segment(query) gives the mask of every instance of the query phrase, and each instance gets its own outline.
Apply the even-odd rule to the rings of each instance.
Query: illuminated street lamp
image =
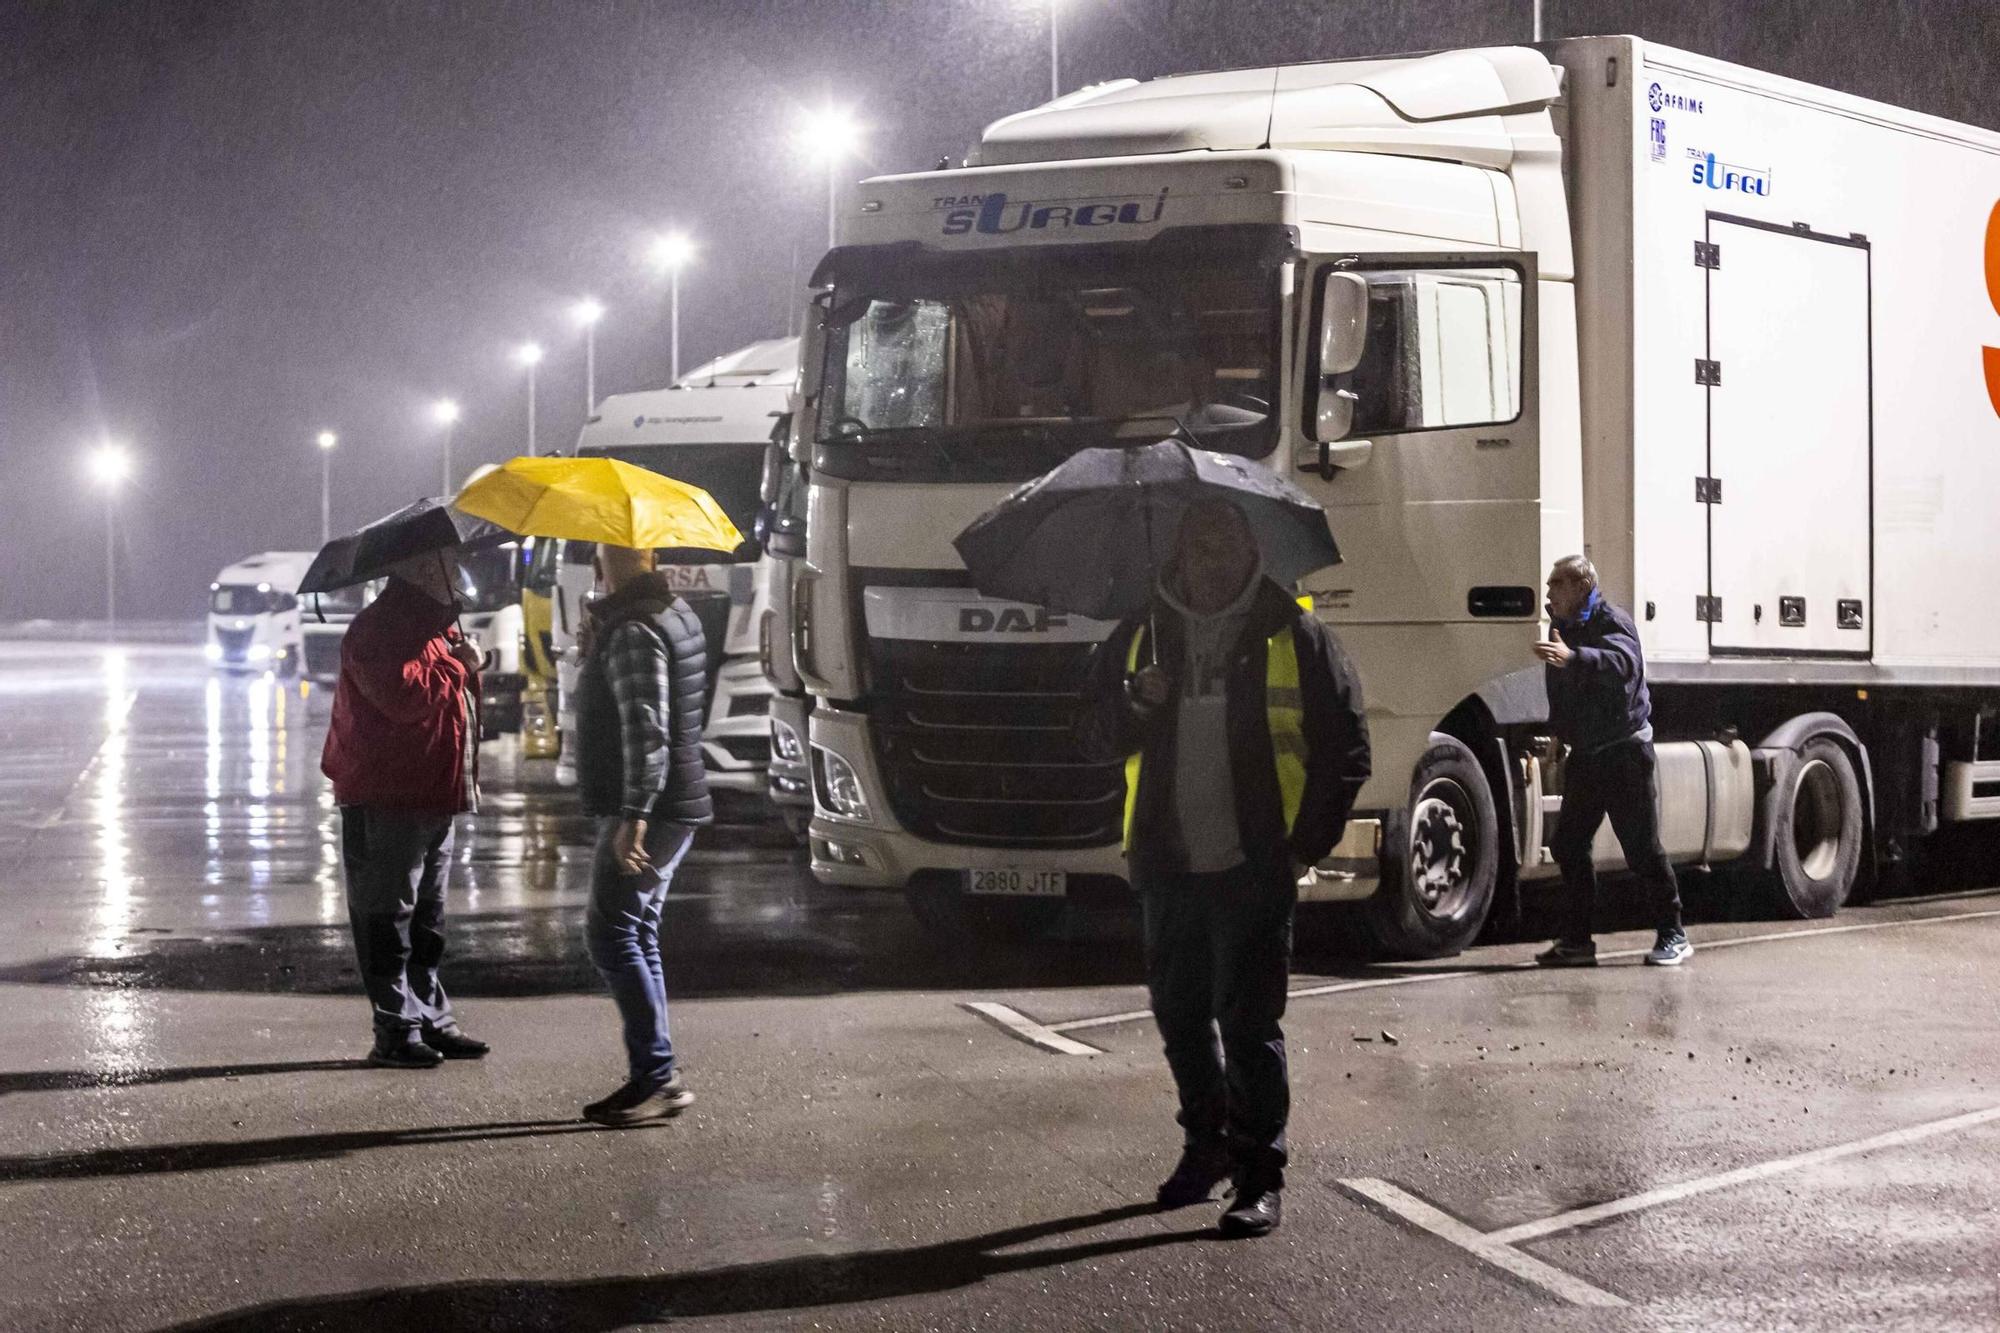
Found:
[[[605,314],[605,307],[594,298],[585,297],[572,308],[572,318],[584,329],[586,361],[586,417],[594,415],[596,402],[594,387],[594,346],[595,328]]]
[[[531,457],[536,455],[536,381],[537,369],[544,356],[542,346],[529,341],[516,350],[515,359],[527,369],[527,454]]]
[[[677,382],[680,376],[680,338],[679,334],[680,282],[682,269],[694,258],[696,248],[692,239],[682,232],[673,231],[655,237],[649,249],[649,260],[656,269],[670,276],[670,314],[671,382]]]
[[[321,455],[321,505],[322,546],[331,540],[330,510],[330,460],[338,442],[338,436],[331,430],[323,430],[318,433],[316,442]]]
[[[86,460],[87,470],[93,482],[102,488],[105,494],[105,584],[107,633],[116,623],[116,497],[119,486],[131,476],[132,462],[128,450],[120,444],[106,441],[91,451]]]
[[[828,247],[833,248],[836,239],[837,193],[840,162],[858,152],[862,128],[849,110],[829,106],[808,118],[801,126],[798,137],[801,147],[811,156],[824,161],[827,177]]]
[[[431,410],[432,419],[444,429],[442,453],[442,488],[444,496],[448,498],[453,494],[452,475],[452,449],[455,427],[461,416],[461,410],[456,401],[446,398],[435,403]]]

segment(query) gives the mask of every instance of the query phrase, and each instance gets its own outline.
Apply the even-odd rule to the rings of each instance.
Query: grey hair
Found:
[[[1552,577],[1564,577],[1578,579],[1586,589],[1595,589],[1598,585],[1598,574],[1593,563],[1588,557],[1581,554],[1571,554],[1558,559],[1552,569]]]

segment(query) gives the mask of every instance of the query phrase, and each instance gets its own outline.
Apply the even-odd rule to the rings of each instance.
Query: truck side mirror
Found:
[[[1357,395],[1346,383],[1364,355],[1368,327],[1369,285],[1365,277],[1351,272],[1335,271],[1324,274],[1321,287],[1319,344],[1316,368],[1314,438],[1318,447],[1299,459],[1300,466],[1316,467],[1322,478],[1330,480],[1336,468],[1358,466],[1366,461],[1372,448],[1365,441],[1334,447],[1352,431]]]

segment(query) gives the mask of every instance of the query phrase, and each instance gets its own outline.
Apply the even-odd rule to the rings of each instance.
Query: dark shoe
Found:
[[[629,1083],[601,1101],[587,1105],[582,1112],[585,1119],[604,1126],[622,1128],[676,1117],[696,1100],[677,1072],[666,1083],[655,1085]]]
[[[1163,1209],[1174,1209],[1208,1201],[1215,1186],[1231,1174],[1229,1153],[1223,1144],[1196,1144],[1185,1147],[1180,1159],[1170,1176],[1157,1188],[1157,1202]]]
[[[1644,957],[1644,964],[1655,966],[1678,966],[1692,957],[1694,950],[1683,930],[1676,930],[1658,932],[1655,945]]]
[[[1597,959],[1594,942],[1579,944],[1558,941],[1548,949],[1537,955],[1534,960],[1537,965],[1546,968],[1579,967],[1596,967]]]
[[[1218,1228],[1224,1237],[1256,1237],[1268,1234],[1279,1226],[1282,1218],[1281,1193],[1280,1188],[1239,1185],[1233,1205],[1220,1218]]]
[[[455,1028],[450,1030],[432,1029],[426,1030],[423,1035],[424,1043],[436,1050],[446,1059],[457,1060],[473,1060],[483,1058],[491,1049],[489,1044],[467,1036],[461,1031]]]
[[[367,1057],[367,1064],[377,1067],[409,1069],[430,1069],[441,1065],[445,1057],[436,1049],[414,1037],[387,1043],[378,1040]]]

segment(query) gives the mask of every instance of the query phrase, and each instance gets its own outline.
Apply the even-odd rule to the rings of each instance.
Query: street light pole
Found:
[[[680,269],[677,265],[672,273],[670,284],[670,383],[677,383],[680,377]]]
[[[855,152],[861,130],[849,111],[829,106],[804,122],[799,129],[799,142],[806,151],[823,158],[827,174],[827,242],[829,250],[837,243],[838,170],[841,160]]]
[[[537,369],[543,357],[543,350],[539,344],[530,342],[523,345],[517,350],[516,357],[527,369],[527,454],[531,457],[536,456],[536,391]]]
[[[656,236],[649,251],[651,263],[669,276],[671,382],[677,382],[680,377],[680,290],[682,270],[695,254],[694,242],[684,233],[676,231]]]
[[[1543,40],[1543,0],[1533,0],[1532,33],[1532,40],[1538,43]]]
[[[1050,66],[1051,88],[1051,100],[1060,98],[1059,51],[1059,22],[1060,0],[1049,0]]]
[[[116,625],[117,615],[116,582],[116,502],[117,486],[129,475],[131,464],[127,451],[118,444],[106,442],[93,451],[88,460],[89,471],[105,492],[105,589],[107,636]]]
[[[321,483],[320,510],[322,533],[322,546],[331,540],[330,503],[330,465],[332,453],[337,444],[337,437],[333,431],[321,431],[316,439],[321,456]]]
[[[461,415],[459,406],[453,399],[441,399],[434,405],[432,411],[433,419],[444,428],[442,451],[442,493],[447,499],[453,494],[452,475],[452,451],[455,427]]]
[[[572,317],[583,327],[585,342],[585,366],[586,418],[594,416],[596,411],[594,339],[596,326],[604,314],[604,306],[594,298],[585,297],[572,308]]]

